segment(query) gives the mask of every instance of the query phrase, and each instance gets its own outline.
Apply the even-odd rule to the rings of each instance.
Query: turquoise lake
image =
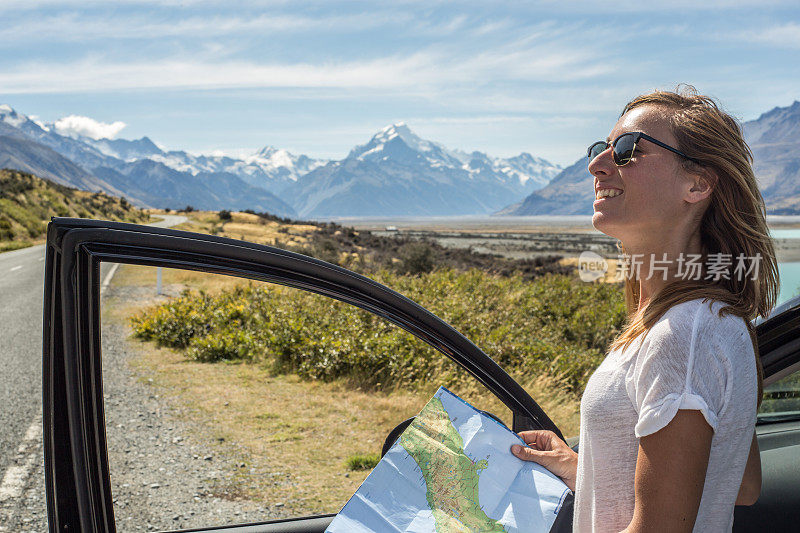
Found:
[[[780,279],[780,292],[777,304],[783,303],[800,292],[800,262],[788,262],[778,264]]]
[[[785,262],[778,265],[781,285],[777,304],[783,303],[800,292],[800,262]],[[771,229],[770,232],[774,239],[800,239],[800,228],[792,229]]]
[[[800,228],[794,228],[792,229],[771,229],[770,232],[771,236],[775,239],[800,239]]]

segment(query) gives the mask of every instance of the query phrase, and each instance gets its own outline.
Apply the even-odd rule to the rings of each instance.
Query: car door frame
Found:
[[[44,286],[43,402],[44,463],[49,525],[50,532],[114,532],[115,527],[107,451],[103,397],[100,322],[100,262],[108,262],[194,270],[270,282],[309,291],[351,304],[385,318],[414,335],[456,362],[498,397],[513,413],[513,430],[548,429],[564,436],[528,393],[485,353],[441,319],[404,296],[368,278],[338,266],[278,248],[204,234],[114,222],[54,217],[48,226]],[[275,521],[258,525],[203,529],[210,531],[288,531],[318,527],[331,517],[321,516]]]
[[[797,296],[775,308],[766,319],[760,318],[754,321],[760,360],[763,368],[764,385],[768,385],[800,369],[800,296]]]

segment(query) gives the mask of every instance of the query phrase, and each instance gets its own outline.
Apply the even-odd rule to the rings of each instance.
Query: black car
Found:
[[[386,319],[417,336],[463,367],[513,412],[513,430],[546,429],[562,433],[523,388],[474,344],[427,310],[386,287],[349,270],[285,250],[216,236],[128,224],[78,219],[54,218],[48,227],[44,316],[44,443],[47,504],[50,532],[109,532],[116,531],[107,453],[100,348],[100,262],[157,266],[208,272],[270,282],[298,288],[352,304]],[[757,324],[758,341],[765,372],[766,396],[773,410],[759,415],[757,429],[763,472],[762,495],[754,506],[736,508],[734,531],[779,531],[800,530],[800,379],[800,297],[776,309],[770,318]],[[264,532],[324,531],[334,515],[316,516],[236,526],[210,527],[201,531]],[[400,423],[386,439],[389,445],[408,421]]]

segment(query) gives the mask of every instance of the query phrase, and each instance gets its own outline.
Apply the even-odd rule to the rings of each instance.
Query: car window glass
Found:
[[[272,284],[189,271],[121,265],[108,277],[110,265],[103,265],[103,278],[111,281],[102,291],[102,343],[106,428],[115,517],[118,531],[135,531],[203,527],[338,512],[378,460],[385,437],[397,424],[417,413],[440,384],[511,425],[511,413],[488,391],[443,355],[386,320],[330,298]],[[534,388],[539,385],[534,376],[528,381]]]
[[[800,417],[800,371],[796,371],[764,387],[764,392],[761,405],[759,411],[759,420],[780,419],[790,417]]]

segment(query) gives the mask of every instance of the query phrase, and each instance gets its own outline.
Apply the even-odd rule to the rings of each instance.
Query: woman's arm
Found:
[[[640,438],[635,475],[635,501],[633,518],[625,532],[672,531],[692,531],[698,512],[707,470],[713,431],[699,410],[679,410],[669,424],[657,432]]]
[[[742,481],[735,505],[754,505],[760,495],[762,478],[760,456],[757,439],[755,433],[754,434]]]

